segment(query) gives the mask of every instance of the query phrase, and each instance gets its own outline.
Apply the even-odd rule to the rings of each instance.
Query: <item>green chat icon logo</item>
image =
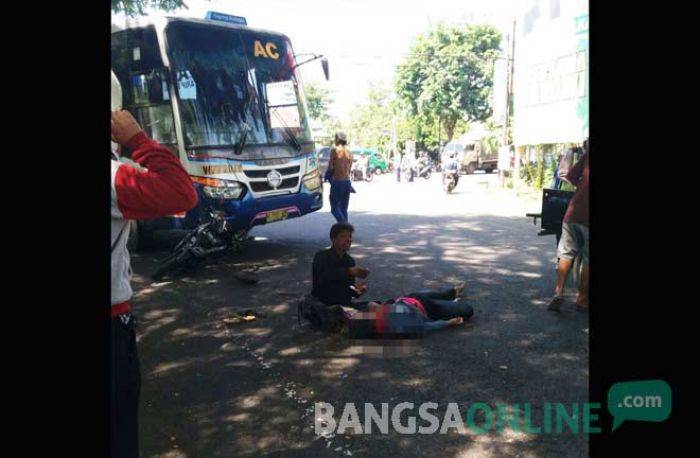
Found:
[[[664,380],[648,380],[646,381],[624,382],[617,383],[611,387],[608,393],[608,411],[614,418],[612,430],[614,431],[625,421],[630,420],[637,421],[660,422],[665,421],[671,414],[671,388]]]

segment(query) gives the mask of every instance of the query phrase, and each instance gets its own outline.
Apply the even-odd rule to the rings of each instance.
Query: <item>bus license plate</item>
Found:
[[[268,223],[283,220],[287,218],[288,214],[287,210],[278,210],[274,211],[271,211],[267,213],[266,218],[266,222]]]

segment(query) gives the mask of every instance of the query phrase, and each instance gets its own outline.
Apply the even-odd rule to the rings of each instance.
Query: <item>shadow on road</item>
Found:
[[[470,325],[439,332],[419,341],[409,357],[383,358],[364,354],[341,336],[318,334],[297,323],[295,301],[310,288],[311,261],[316,250],[328,245],[328,230],[333,221],[329,214],[315,214],[262,228],[257,232],[269,238],[253,242],[243,253],[228,256],[178,279],[152,284],[147,277],[165,251],[133,255],[135,296],[142,366],[142,449],[145,456],[311,456],[374,456],[382,454],[409,456],[439,456],[549,454],[588,455],[587,435],[536,435],[506,431],[488,434],[389,435],[316,437],[313,432],[313,402],[333,403],[338,418],[346,402],[354,402],[359,409],[365,404],[415,402],[415,411],[421,402],[438,402],[440,419],[448,403],[532,403],[536,425],[545,402],[582,403],[587,401],[588,366],[587,315],[566,307],[559,316],[545,311],[545,301],[554,287],[554,240],[537,236],[527,219],[490,216],[438,217],[357,213],[351,214],[356,230],[352,254],[358,264],[370,269],[368,298],[386,298],[424,288],[447,285],[462,280],[467,282],[466,297],[476,309]],[[252,308],[265,312],[267,317],[245,325],[226,327],[222,320],[237,308]],[[254,272],[261,279],[257,285],[243,285],[232,275],[243,268]],[[176,241],[170,236],[161,248]]]

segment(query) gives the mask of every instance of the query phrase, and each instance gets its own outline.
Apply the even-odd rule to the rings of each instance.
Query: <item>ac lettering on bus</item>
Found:
[[[277,47],[274,43],[270,42],[266,43],[264,47],[260,41],[256,40],[254,43],[254,57],[262,57],[275,59],[275,60],[279,58],[279,54],[277,51]]]

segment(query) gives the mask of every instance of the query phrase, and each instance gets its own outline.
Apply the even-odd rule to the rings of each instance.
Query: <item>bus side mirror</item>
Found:
[[[324,58],[321,59],[321,63],[322,67],[325,77],[326,80],[329,80],[329,66],[328,59],[324,57]]]

